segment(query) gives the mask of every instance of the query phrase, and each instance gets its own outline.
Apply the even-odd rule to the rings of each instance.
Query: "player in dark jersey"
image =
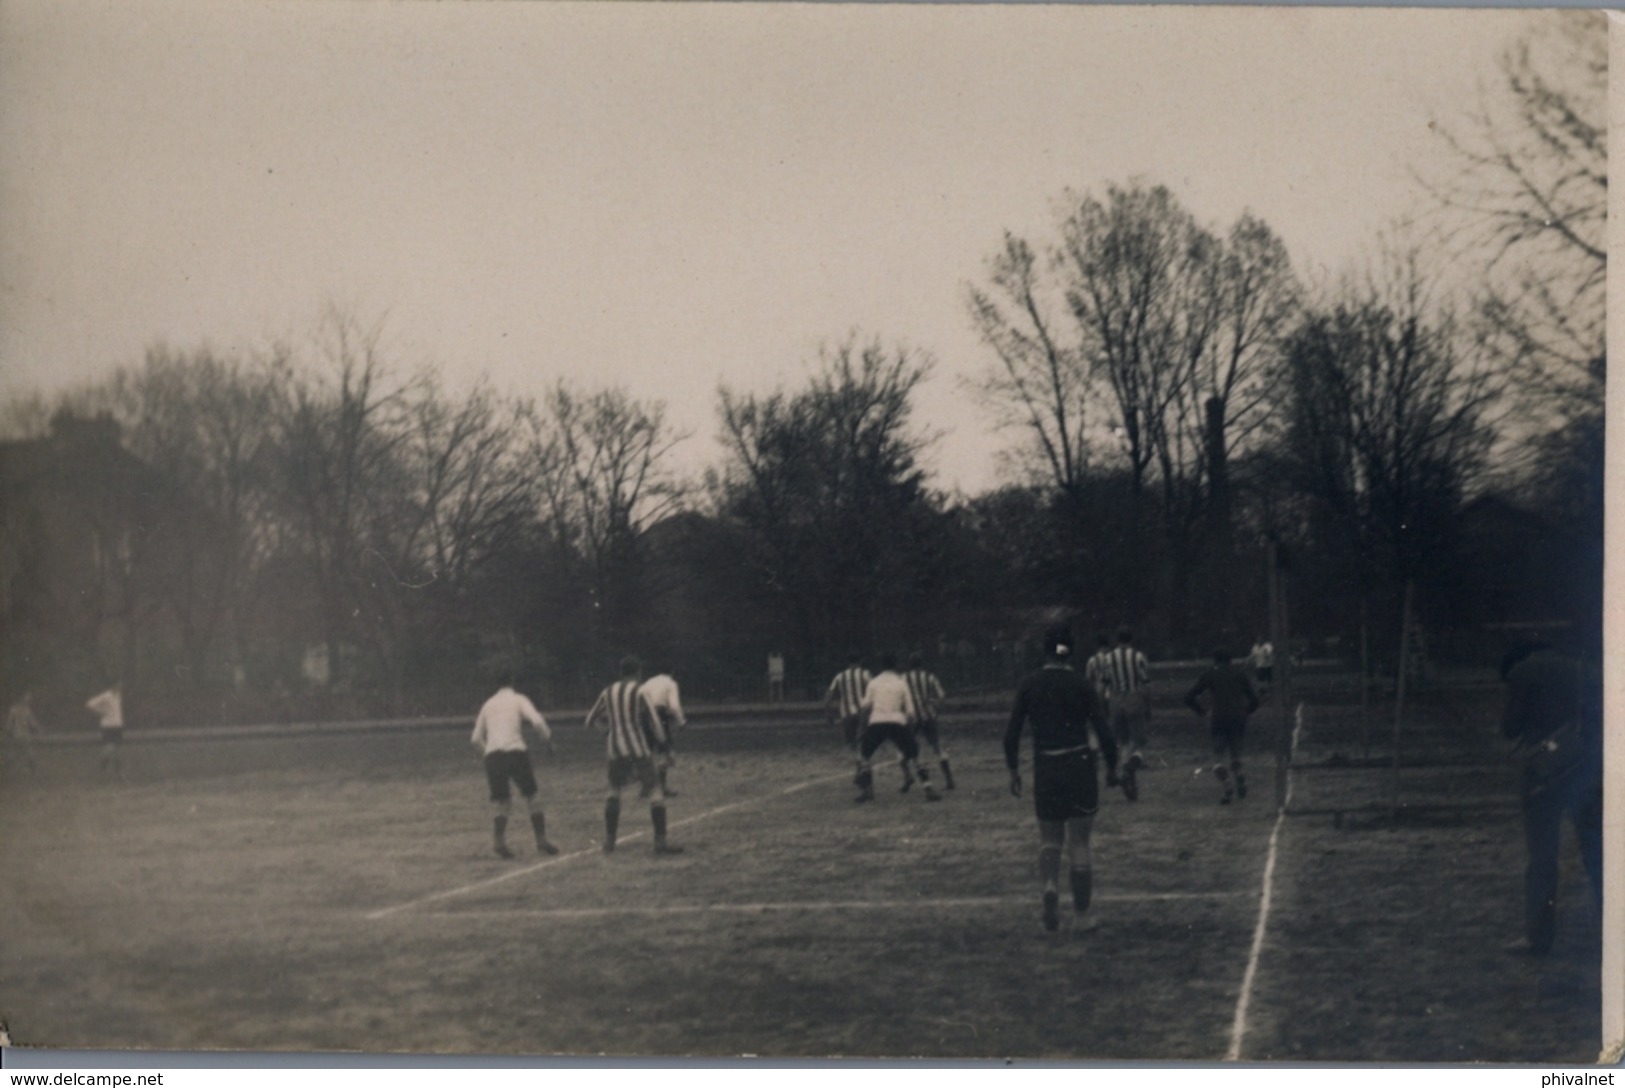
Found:
[[[1213,772],[1223,788],[1220,804],[1229,804],[1234,796],[1246,798],[1246,783],[1242,768],[1241,753],[1247,717],[1258,709],[1260,701],[1245,673],[1232,665],[1230,653],[1221,649],[1214,652],[1214,665],[1201,675],[1183,700],[1198,715],[1209,714],[1214,754],[1219,758]],[[1204,694],[1210,705],[1204,707]],[[1234,788],[1229,778],[1234,773]]]
[[[1068,855],[1074,931],[1081,932],[1091,928],[1086,918],[1092,891],[1092,862],[1089,839],[1099,800],[1098,762],[1104,757],[1108,785],[1116,785],[1117,747],[1093,684],[1070,666],[1074,646],[1070,629],[1063,624],[1045,633],[1046,665],[1021,681],[1003,742],[1012,796],[1022,795],[1019,759],[1022,728],[1030,726],[1033,739],[1033,793],[1040,834],[1039,870],[1043,886],[1043,926],[1052,933],[1059,929],[1059,873],[1063,848]]]

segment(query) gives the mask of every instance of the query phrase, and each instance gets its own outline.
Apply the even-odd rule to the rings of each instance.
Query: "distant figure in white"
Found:
[[[111,687],[88,701],[86,707],[100,718],[100,768],[104,775],[111,774],[119,781],[123,781],[121,750],[125,723],[122,706],[122,685],[116,681]]]
[[[538,732],[551,754],[553,746],[549,725],[527,696],[514,691],[512,675],[505,675],[499,690],[482,705],[471,736],[471,743],[481,751],[493,810],[493,850],[501,858],[515,857],[504,838],[512,807],[510,783],[517,786],[527,806],[538,852],[554,856],[560,851],[546,838],[544,813],[538,798],[538,789],[529,752],[523,736],[523,724],[528,723]]]
[[[777,650],[768,655],[768,692],[767,696],[769,702],[779,702],[784,700],[785,664],[783,655]]]
[[[1254,676],[1261,690],[1261,696],[1266,696],[1272,684],[1274,651],[1273,646],[1269,640],[1262,637],[1256,640],[1248,656],[1248,662],[1254,671]]]

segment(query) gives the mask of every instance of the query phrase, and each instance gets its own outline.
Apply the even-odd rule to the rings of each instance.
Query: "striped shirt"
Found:
[[[1103,648],[1095,653],[1085,664],[1084,675],[1093,685],[1103,699],[1107,695],[1106,660],[1111,651]]]
[[[1113,695],[1131,694],[1148,685],[1150,681],[1148,660],[1144,654],[1127,644],[1121,644],[1096,656],[1102,660],[1101,673],[1106,693]]]
[[[937,716],[938,705],[945,697],[945,691],[937,676],[922,668],[909,670],[904,676],[917,711],[918,720],[924,722],[934,721]]]
[[[607,758],[649,758],[655,749],[665,749],[667,742],[665,730],[659,719],[659,714],[640,690],[640,681],[628,678],[612,684],[602,691],[585,719],[588,726],[599,726],[601,720],[607,728]]]
[[[849,717],[861,712],[864,693],[873,678],[869,672],[861,666],[855,665],[840,672],[832,681],[826,693],[826,704],[838,699],[841,717]]]

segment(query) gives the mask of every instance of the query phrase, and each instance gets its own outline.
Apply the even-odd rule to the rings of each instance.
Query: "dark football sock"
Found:
[[[656,843],[664,843],[667,836],[667,811],[664,805],[656,804],[651,806],[651,815]]]
[[[606,800],[605,807],[605,824],[606,832],[605,849],[613,849],[616,841],[621,802],[617,795]]]
[[[1071,868],[1070,873],[1070,882],[1075,912],[1082,913],[1088,910],[1092,893],[1092,868]]]

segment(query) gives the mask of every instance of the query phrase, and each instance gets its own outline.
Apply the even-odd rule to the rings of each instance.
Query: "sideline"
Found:
[[[419,906],[452,898],[518,878],[586,856],[600,856],[601,850],[585,848],[519,868],[509,870],[498,876],[484,879],[367,913],[364,917],[369,921],[379,920]],[[774,793],[731,803],[674,821],[669,825],[674,829],[741,808],[780,798],[814,787],[849,777],[851,772],[847,770],[840,773],[807,780]],[[649,831],[643,830],[618,838],[618,844],[637,841],[648,837]]]
[[[1230,1043],[1224,1061],[1239,1061],[1248,1027],[1248,1013],[1259,961],[1265,938],[1272,901],[1273,877],[1277,860],[1280,835],[1291,802],[1293,786],[1291,760],[1295,755],[1304,722],[1304,705],[1301,701],[1297,706],[1289,754],[1286,791],[1271,834],[1262,882],[1259,913],[1252,940],[1251,950],[1234,1015]]]
[[[1031,896],[989,896],[917,899],[755,902],[739,903],[702,903],[649,906],[620,906],[573,908],[502,908],[458,912],[456,917],[510,917],[532,919],[596,919],[608,917],[713,914],[765,915],[775,913],[798,913],[852,911],[882,911],[995,907],[1006,908],[1014,904],[1031,904]],[[1123,893],[1095,896],[1094,902],[1152,902],[1238,898],[1252,896],[1250,892],[1221,891],[1184,893]]]

